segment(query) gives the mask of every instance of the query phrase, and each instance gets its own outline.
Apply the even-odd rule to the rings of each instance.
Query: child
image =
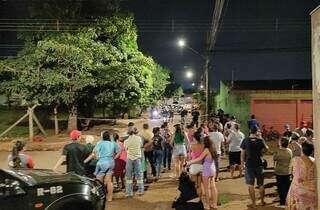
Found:
[[[119,134],[115,134],[114,139],[118,145],[120,150],[120,157],[115,160],[115,164],[114,175],[116,179],[117,186],[119,187],[119,179],[121,179],[121,189],[123,189],[125,188],[125,184],[124,180],[126,163],[127,155],[127,153],[124,146],[124,140],[123,138],[119,138]]]
[[[11,153],[8,157],[8,164],[10,168],[34,168],[34,163],[31,157],[32,156],[30,156],[23,154],[25,143],[21,141],[17,141],[14,145]]]

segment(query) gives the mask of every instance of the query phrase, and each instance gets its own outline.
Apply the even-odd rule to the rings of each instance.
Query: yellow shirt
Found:
[[[143,139],[144,140],[148,142],[152,141],[152,139],[154,135],[150,130],[146,129],[142,129],[139,133],[138,135],[142,137]]]
[[[130,135],[127,140],[125,140],[124,144],[127,151],[127,158],[131,160],[135,160],[141,158],[142,156],[142,149],[143,143],[141,137],[136,135]]]
[[[144,145],[144,151],[148,152],[153,150],[152,146],[154,145],[150,144],[146,144],[152,142],[154,134],[149,130],[147,129],[142,129],[139,133],[138,135],[141,137]]]

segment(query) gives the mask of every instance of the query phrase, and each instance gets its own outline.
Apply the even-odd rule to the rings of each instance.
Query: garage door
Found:
[[[260,125],[261,126],[265,125],[267,129],[271,127],[272,126],[281,133],[283,132],[285,123],[286,124],[290,124],[291,128],[295,128],[296,126],[296,120],[297,104],[295,100],[253,100],[252,106],[251,111],[252,109],[252,114],[255,114],[258,121],[259,121]]]
[[[312,100],[302,100],[301,103],[299,113],[299,119],[300,123],[302,121],[312,122],[313,111],[312,106],[313,108]]]

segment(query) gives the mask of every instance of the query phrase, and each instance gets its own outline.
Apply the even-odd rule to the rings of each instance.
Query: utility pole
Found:
[[[319,110],[320,104],[320,42],[319,38],[320,34],[320,5],[315,10],[311,12],[311,17],[312,33],[311,31],[312,39],[311,47],[312,49],[312,69],[313,91],[313,123],[315,142],[314,140],[315,150],[316,175],[317,187],[317,193],[318,210],[320,206],[320,108]]]
[[[213,3],[215,5],[213,8],[213,13],[212,17],[210,30],[208,36],[207,35],[206,49],[205,58],[205,62],[204,69],[205,67],[206,89],[206,110],[205,115],[206,113],[206,117],[208,120],[209,110],[209,93],[210,95],[209,86],[209,69],[210,59],[213,53],[213,51],[215,44],[217,38],[218,30],[220,23],[225,0],[214,0]]]
[[[205,57],[205,67],[204,65],[205,73],[205,95],[206,100],[205,111],[206,119],[208,119],[209,111],[209,57],[207,54]]]

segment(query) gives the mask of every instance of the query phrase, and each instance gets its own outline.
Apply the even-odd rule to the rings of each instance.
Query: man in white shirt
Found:
[[[125,140],[124,145],[127,151],[126,175],[126,197],[132,197],[133,195],[133,175],[136,178],[138,187],[138,195],[143,195],[144,193],[143,175],[142,168],[142,152],[143,142],[141,138],[141,137],[136,135],[137,131],[138,130],[134,127],[129,127],[128,132],[129,136],[127,140]]]
[[[234,131],[235,131],[235,124],[237,124],[236,119],[233,115],[230,120],[230,121],[227,122],[224,127],[224,130],[226,130],[228,126],[229,123],[230,125],[230,129]]]
[[[245,137],[245,136],[240,130],[240,126],[239,124],[235,124],[235,130],[237,131],[231,131],[227,138],[227,142],[229,145],[229,161],[231,176],[231,178],[233,178],[235,167],[241,165],[241,149],[240,147],[242,142]],[[239,170],[239,177],[243,176],[242,175],[242,168],[240,167]]]
[[[215,147],[215,149],[217,153],[217,157],[214,161],[216,168],[216,175],[215,180],[218,181],[219,170],[220,162],[220,157],[222,153],[221,148],[224,142],[224,137],[222,133],[217,130],[219,129],[217,124],[215,124],[211,127],[213,128],[209,128],[209,134],[208,134],[210,139]]]

